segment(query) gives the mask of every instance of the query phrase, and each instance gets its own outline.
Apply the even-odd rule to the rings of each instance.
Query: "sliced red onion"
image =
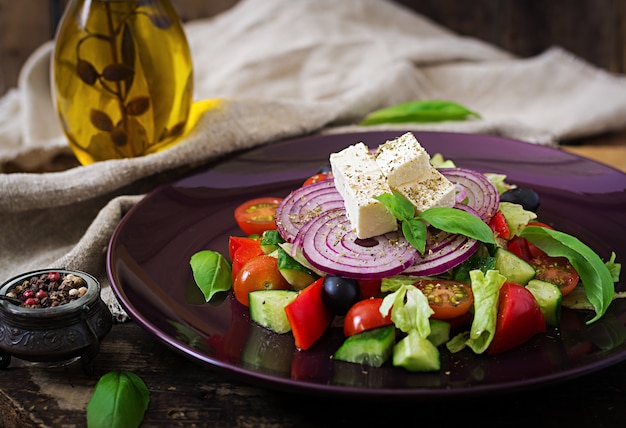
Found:
[[[441,274],[457,266],[466,260],[478,250],[480,242],[462,235],[454,234],[440,231],[429,237],[427,242],[424,256],[418,255],[412,265],[401,273],[405,275],[418,276],[432,276]]]
[[[276,213],[276,221],[277,229],[281,236],[288,242],[293,242],[300,228],[311,219],[326,211],[338,208],[342,208],[344,205],[343,199],[335,187],[333,179],[328,179],[295,189],[285,198],[277,208]]]
[[[465,196],[467,199],[467,205],[476,211],[481,219],[488,221],[496,212],[499,206],[499,195],[496,188],[485,175],[479,172],[472,170],[460,168],[443,168],[438,170],[449,180],[456,185],[462,185],[465,189]]]
[[[375,279],[392,276],[400,273],[412,264],[419,253],[402,235],[399,231],[389,233],[365,240],[358,240],[345,213],[345,209],[336,209],[331,211],[327,211],[313,219],[302,230],[297,240],[302,249],[302,253],[309,263],[317,269],[331,275],[336,275],[359,279]]]

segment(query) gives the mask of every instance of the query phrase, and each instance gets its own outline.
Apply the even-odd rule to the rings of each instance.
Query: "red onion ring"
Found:
[[[456,185],[461,185],[465,190],[465,195],[467,199],[467,205],[471,208],[475,210],[480,218],[487,222],[496,212],[499,206],[499,194],[494,184],[482,173],[472,170],[460,168],[443,168],[438,170],[449,180]]]
[[[276,212],[276,223],[277,229],[281,236],[288,242],[292,243],[301,227],[309,221],[324,212],[332,209],[345,207],[343,199],[335,187],[332,178],[307,185],[294,190],[278,205]]]
[[[466,260],[478,250],[480,242],[462,235],[455,234],[439,231],[428,239],[423,257],[418,254],[413,265],[412,265],[402,272],[403,275],[418,276],[432,276],[441,274],[457,266]]]
[[[359,279],[376,279],[392,276],[400,273],[412,265],[419,252],[403,236],[399,231],[391,232],[366,240],[376,244],[371,246],[360,245],[347,217],[344,209],[336,209],[321,214],[307,223],[297,240],[301,246],[303,255],[312,266],[321,271],[331,275],[336,275]]]

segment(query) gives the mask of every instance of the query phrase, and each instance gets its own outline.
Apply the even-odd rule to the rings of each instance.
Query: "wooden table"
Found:
[[[95,373],[91,376],[84,375],[79,363],[61,368],[40,368],[14,358],[9,368],[0,372],[0,427],[24,426],[65,427],[86,426],[86,405],[100,376],[112,370],[129,370],[141,377],[150,390],[151,399],[142,427],[165,426],[271,427],[286,426],[310,427],[327,426],[401,426],[408,420],[414,420],[416,425],[428,421],[455,421],[462,425],[470,421],[481,424],[512,427],[522,426],[605,427],[626,426],[626,361],[587,376],[531,391],[504,393],[494,397],[420,403],[369,403],[302,396],[273,391],[242,383],[227,375],[196,363],[168,348],[133,322],[115,325],[107,337],[102,341],[100,351],[93,363]],[[626,131],[563,147],[564,149],[611,165],[626,172]]]

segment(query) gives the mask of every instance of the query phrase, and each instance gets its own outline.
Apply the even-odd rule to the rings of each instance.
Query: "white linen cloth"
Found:
[[[233,8],[216,17],[184,24],[194,61],[195,100],[225,98],[224,107],[207,112],[186,139],[167,151],[139,158],[107,161],[57,172],[32,173],[36,169],[52,172],[58,153],[71,153],[56,118],[50,95],[49,71],[53,40],[34,52],[23,68],[18,85],[0,99],[0,282],[25,271],[54,266],[85,270],[97,276],[103,286],[103,296],[120,322],[127,317],[114,298],[105,271],[105,253],[112,232],[123,215],[153,187],[227,152],[304,134],[353,131],[361,117],[375,109],[412,99],[440,99],[456,101],[483,115],[481,120],[393,126],[399,129],[426,129],[497,134],[535,143],[557,145],[561,140],[626,128],[626,77],[605,72],[555,46],[539,56],[522,60],[477,39],[462,37],[389,0],[243,0]],[[21,168],[23,172],[5,173],[7,164]]]

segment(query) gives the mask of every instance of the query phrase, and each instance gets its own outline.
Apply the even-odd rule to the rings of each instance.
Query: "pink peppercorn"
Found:
[[[24,305],[27,306],[34,306],[38,304],[38,302],[35,298],[29,297],[31,298],[27,298],[24,302]]]
[[[48,280],[51,281],[56,281],[60,280],[61,277],[59,272],[49,272],[48,275]]]

